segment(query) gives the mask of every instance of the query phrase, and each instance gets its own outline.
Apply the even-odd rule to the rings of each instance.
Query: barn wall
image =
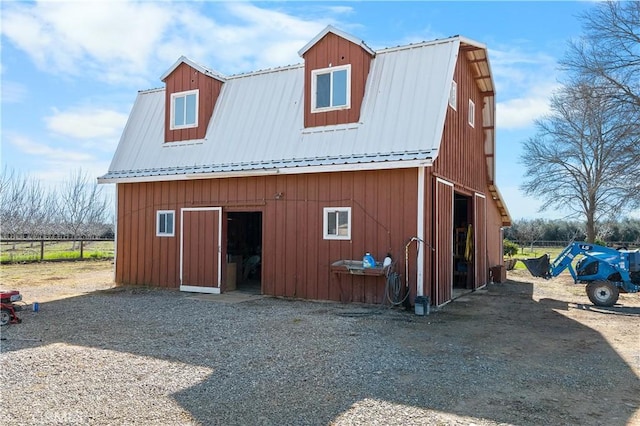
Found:
[[[499,265],[503,265],[502,238],[502,232],[487,232],[488,267],[491,267]],[[502,225],[502,221],[500,213],[495,204],[489,199],[487,201],[487,229],[499,230]]]
[[[397,269],[404,277],[404,247],[407,240],[416,234],[417,188],[417,169],[268,176],[240,178],[118,184],[118,247],[116,263],[116,282],[120,284],[150,285],[177,288],[179,284],[180,209],[184,207],[222,206],[223,213],[231,211],[262,211],[263,217],[262,277],[263,293],[271,295],[315,299],[372,303],[381,303],[383,299],[385,278],[334,274],[330,270],[331,263],[343,259],[361,259],[365,251],[370,251],[377,260],[382,260],[388,251],[398,260]],[[348,241],[326,240],[322,238],[322,211],[323,207],[352,207],[352,239]],[[155,237],[156,210],[176,210],[175,237]],[[416,268],[413,259],[410,263],[410,278],[415,296]],[[275,199],[275,193],[282,193],[282,199]],[[223,260],[227,244],[223,242]]]
[[[465,54],[460,54],[458,60],[453,78],[457,83],[457,110],[447,106],[447,112],[439,155],[434,163],[434,173],[461,186],[483,193],[487,191],[487,175],[484,148],[484,133],[482,127],[482,115],[483,99],[470,72]],[[471,127],[468,123],[469,109],[469,98],[475,103],[475,127]]]
[[[211,77],[203,74],[183,62],[166,78],[165,103],[165,142],[171,142],[197,139],[201,139],[205,137],[207,128],[213,112],[214,107],[222,87],[222,82]],[[171,130],[169,125],[171,111],[170,106],[171,98],[171,94],[195,89],[199,89],[198,122],[198,126],[193,128],[175,130]]]
[[[305,85],[304,126],[311,127],[358,122],[367,79],[371,62],[371,55],[361,47],[332,33],[329,33],[304,53],[305,67]],[[315,113],[311,113],[311,74],[312,70],[327,68],[331,66],[338,66],[351,64],[351,107],[347,109]]]
[[[476,247],[486,247],[485,253],[477,252],[478,260],[482,260],[478,270],[474,288],[486,282],[487,268],[500,264],[502,256],[500,252],[501,243],[500,230],[502,225],[498,211],[489,193],[484,146],[484,134],[482,124],[482,110],[484,103],[482,95],[478,89],[470,70],[467,57],[460,53],[454,74],[454,79],[457,83],[457,102],[456,109],[448,106],[440,153],[434,164],[434,174],[453,183],[456,191],[470,196],[476,193],[486,196],[483,216],[486,226],[483,232],[474,234]],[[475,127],[468,125],[469,112],[469,98],[475,103]],[[474,195],[474,204],[478,203],[480,199]]]

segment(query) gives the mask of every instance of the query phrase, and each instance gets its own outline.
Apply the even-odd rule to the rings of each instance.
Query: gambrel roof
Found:
[[[104,183],[151,180],[167,180],[216,176],[321,171],[322,166],[347,169],[366,168],[411,167],[431,164],[438,154],[446,114],[451,83],[461,46],[484,50],[484,46],[459,37],[379,50],[372,60],[359,122],[350,124],[308,128],[303,126],[304,64],[226,77],[204,139],[164,143],[165,91],[160,89],[139,92],[108,172],[99,180]],[[489,90],[493,99],[493,86],[489,75]],[[489,144],[493,150],[493,139]]]

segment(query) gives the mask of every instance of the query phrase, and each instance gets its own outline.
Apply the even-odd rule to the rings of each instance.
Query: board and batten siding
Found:
[[[476,288],[486,284],[488,275],[488,267],[501,263],[496,254],[501,246],[499,237],[501,224],[495,221],[495,206],[493,202],[487,203],[488,189],[488,178],[484,147],[485,139],[482,117],[482,109],[484,105],[484,99],[476,84],[470,69],[466,55],[460,53],[454,73],[454,79],[457,84],[457,100],[455,109],[448,105],[439,157],[434,161],[433,174],[452,183],[455,191],[470,197],[472,201],[475,225],[474,236],[474,243],[476,250],[475,277],[473,287]],[[474,126],[469,125],[469,99],[475,104]],[[440,273],[438,285],[442,291],[446,291],[442,286],[444,277]],[[439,295],[439,303],[447,299]],[[437,242],[441,246],[443,242]]]
[[[483,193],[487,192],[487,173],[484,146],[484,132],[482,126],[482,110],[484,103],[483,98],[476,85],[473,77],[470,72],[465,55],[459,54],[453,78],[457,84],[457,101],[456,110],[448,105],[440,151],[433,167],[435,174],[453,182],[460,186]],[[470,98],[475,104],[475,127],[468,124]]]
[[[362,102],[364,97],[365,87],[371,63],[371,55],[360,46],[329,32],[303,55],[305,63],[305,76],[304,127],[312,127],[351,123],[359,122]],[[351,108],[325,112],[311,113],[311,74],[313,70],[351,64]]]
[[[396,270],[404,276],[404,247],[407,240],[416,234],[417,169],[391,170],[272,176],[118,184],[118,209],[116,279],[117,284],[148,285],[175,288],[179,287],[180,209],[187,207],[222,207],[222,259],[226,259],[226,213],[238,211],[262,211],[262,291],[269,295],[350,302],[383,303],[385,278],[331,273],[330,266],[334,261],[348,259],[361,260],[364,253],[369,250],[380,262],[389,251],[397,261]],[[352,221],[351,240],[323,240],[323,207],[351,207]],[[156,210],[175,210],[175,237],[156,237]],[[410,281],[415,295],[415,261],[410,261]],[[282,193],[279,200],[274,195]]]
[[[181,63],[165,80],[166,85],[165,96],[165,142],[173,142],[200,139],[205,137],[208,125],[213,113],[213,109],[222,89],[222,82],[204,74],[185,63]],[[198,112],[198,126],[191,128],[175,130],[170,130],[171,112],[171,94],[187,91],[199,89]]]

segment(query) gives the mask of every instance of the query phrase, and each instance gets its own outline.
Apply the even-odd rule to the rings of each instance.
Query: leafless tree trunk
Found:
[[[107,202],[105,198],[102,194],[102,188],[98,186],[96,181],[91,182],[86,173],[81,170],[78,170],[70,175],[70,179],[64,182],[59,193],[59,197],[58,210],[61,221],[67,231],[74,239],[74,250],[76,239],[84,233],[88,235],[92,233],[95,228],[96,224],[103,224],[107,210]]]
[[[583,82],[576,85],[566,86],[552,98],[550,115],[536,122],[537,134],[525,142],[520,159],[525,167],[525,180],[521,187],[525,193],[543,200],[542,210],[555,207],[570,211],[586,220],[587,241],[593,242],[596,236],[596,224],[603,218],[616,218],[625,211],[640,206],[640,113],[618,102],[610,96],[611,86],[598,86]]]
[[[541,219],[536,219],[529,221],[521,221],[519,225],[519,232],[522,237],[524,241],[528,242],[530,247],[530,252],[533,252],[533,247],[534,243],[540,240],[544,234],[545,226],[545,222]],[[524,254],[524,244],[522,251]]]
[[[15,170],[4,167],[0,181],[0,217],[2,225],[2,235],[18,236],[24,234],[26,226],[25,219],[26,198],[28,183],[28,179],[23,175],[16,173]]]

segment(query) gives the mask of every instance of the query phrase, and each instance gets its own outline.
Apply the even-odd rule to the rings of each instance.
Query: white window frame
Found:
[[[175,130],[198,127],[199,107],[199,89],[194,89],[194,90],[172,93],[170,99],[170,129]],[[177,98],[185,97],[185,123],[186,121],[186,97],[191,94],[195,94],[195,122],[178,126],[175,125],[175,103]]]
[[[352,226],[351,215],[351,207],[324,207],[323,210],[323,238],[326,240],[351,240],[351,230]],[[329,234],[329,222],[328,218],[330,213],[337,213],[339,212],[347,212],[347,235]],[[339,226],[336,219],[336,233]]]
[[[468,110],[469,114],[468,119],[468,123],[471,127],[475,127],[475,104],[470,98],[469,100],[469,108]]]
[[[457,110],[457,82],[454,80],[452,80],[449,97],[449,105],[455,110]]]
[[[320,69],[312,70],[311,75],[311,112],[316,113],[337,110],[350,109],[351,105],[351,64],[347,64],[347,65],[331,67]],[[346,93],[346,105],[333,106],[333,72],[344,70],[347,70]],[[318,108],[316,107],[317,89],[317,75],[326,74],[330,73],[331,77],[330,92],[330,106]]]
[[[175,237],[175,210],[158,210],[156,216],[156,236],[161,237]],[[171,215],[172,223],[172,231],[170,232],[162,231],[160,228],[160,218],[163,214],[168,216]],[[165,222],[166,225],[166,219]]]

